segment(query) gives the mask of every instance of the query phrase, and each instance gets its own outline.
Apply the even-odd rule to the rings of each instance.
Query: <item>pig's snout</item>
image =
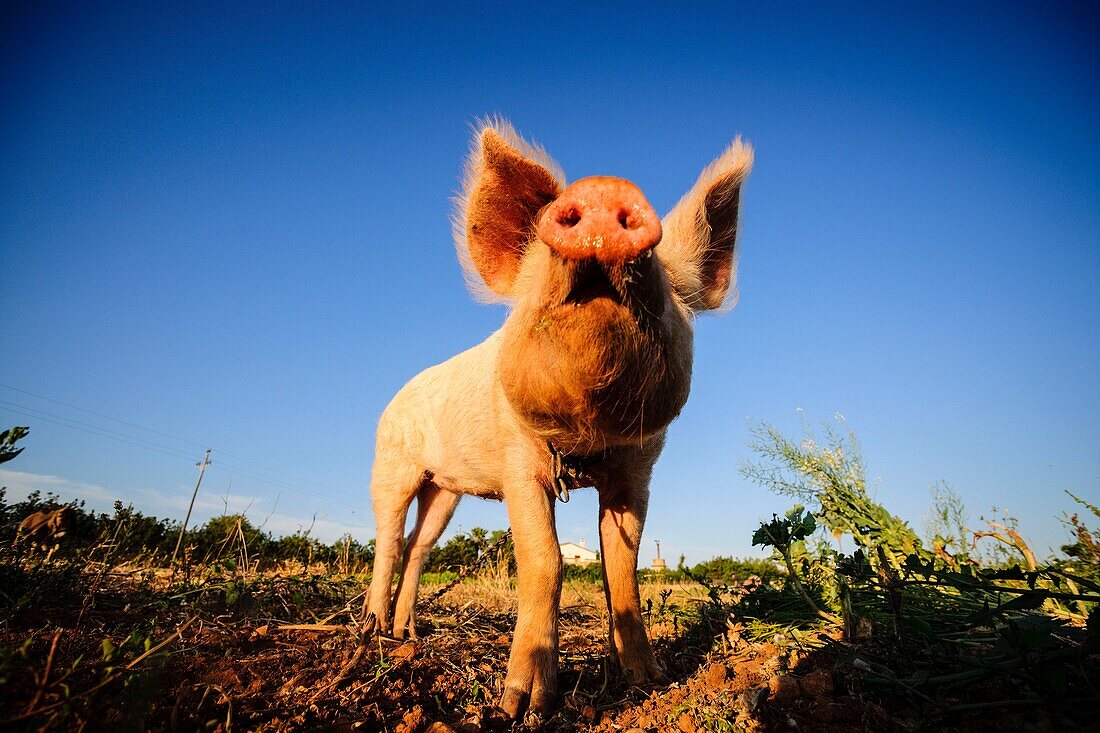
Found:
[[[545,208],[536,225],[537,236],[565,260],[597,259],[602,262],[619,262],[631,260],[655,247],[661,241],[662,233],[660,219],[639,188],[627,180],[613,177],[589,177],[574,182],[552,203]]]

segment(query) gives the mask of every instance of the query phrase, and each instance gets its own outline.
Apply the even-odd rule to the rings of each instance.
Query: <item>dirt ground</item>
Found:
[[[0,620],[0,727],[18,730],[78,730],[229,731],[350,730],[431,733],[541,729],[551,731],[694,731],[1009,730],[1060,730],[1065,726],[1033,711],[984,710],[950,719],[924,719],[919,712],[871,695],[838,662],[844,644],[811,629],[798,640],[784,635],[751,641],[741,620],[720,611],[699,586],[643,586],[643,597],[658,658],[672,679],[666,687],[636,688],[616,676],[606,659],[606,616],[602,592],[596,585],[568,583],[564,591],[561,618],[561,709],[549,720],[510,723],[493,705],[500,698],[514,619],[514,594],[506,578],[480,578],[454,588],[419,612],[417,640],[360,639],[355,630],[361,583],[307,575],[271,576],[252,583],[192,582],[185,591],[157,572],[122,568],[94,576],[82,571],[69,586]]]

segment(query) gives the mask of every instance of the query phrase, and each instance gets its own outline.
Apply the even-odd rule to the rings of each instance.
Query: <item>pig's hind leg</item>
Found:
[[[409,507],[413,498],[428,481],[423,468],[413,463],[396,457],[380,460],[376,456],[376,462],[372,471],[371,494],[376,524],[376,540],[374,565],[371,583],[364,605],[364,616],[367,628],[382,634],[390,633],[391,585],[398,560],[403,548],[404,528]]]
[[[415,606],[421,574],[430,551],[448,524],[460,499],[460,495],[440,488],[430,481],[425,481],[417,495],[417,519],[415,527],[406,542],[400,580],[396,592],[393,631],[394,637],[403,638],[407,630],[411,638],[416,638],[415,623]]]

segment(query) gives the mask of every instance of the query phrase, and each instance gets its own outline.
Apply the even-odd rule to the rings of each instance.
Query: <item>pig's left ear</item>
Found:
[[[736,296],[736,247],[739,230],[740,190],[751,169],[753,161],[753,148],[738,138],[728,149],[705,169],[693,187],[662,221],[663,239],[656,249],[668,270],[672,285],[688,306],[695,310],[720,308]]]
[[[512,295],[513,285],[526,247],[532,236],[536,216],[543,207],[557,198],[565,186],[565,178],[559,166],[539,147],[529,143],[518,136],[510,124],[501,120],[488,120],[479,125],[467,163],[462,191],[456,201],[453,229],[459,256],[472,292],[484,300],[508,299]]]

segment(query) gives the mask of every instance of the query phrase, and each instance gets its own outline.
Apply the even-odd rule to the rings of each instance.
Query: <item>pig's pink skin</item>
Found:
[[[539,219],[536,229],[537,237],[567,261],[593,258],[604,263],[632,260],[660,243],[662,231],[659,217],[639,188],[629,181],[620,178],[600,176],[584,178],[571,184],[558,199],[545,208]]]
[[[635,576],[652,469],[663,445],[667,427],[687,399],[692,361],[692,318],[697,311],[721,307],[733,285],[740,188],[752,165],[752,149],[738,141],[703,171],[695,185],[660,222],[638,189],[622,179],[588,178],[567,187],[559,167],[541,149],[524,141],[504,122],[488,122],[476,137],[454,223],[459,254],[469,280],[490,297],[508,299],[513,307],[502,328],[480,344],[414,377],[393,399],[378,423],[371,489],[377,528],[374,575],[364,607],[370,627],[399,637],[415,632],[414,610],[421,569],[464,493],[506,500],[518,564],[518,614],[501,706],[510,716],[552,712],[557,697],[558,625],[562,564],[555,527],[555,499],[547,440],[566,453],[599,455],[589,474],[599,495],[601,551],[610,621],[609,641],[622,671],[636,684],[663,680],[643,625]],[[587,206],[575,225],[592,216],[580,233],[567,234],[568,206]],[[417,522],[406,543],[403,530],[413,498],[417,499]],[[630,212],[642,212],[634,229],[618,221],[625,201]],[[401,575],[392,602],[390,581],[401,559]]]

